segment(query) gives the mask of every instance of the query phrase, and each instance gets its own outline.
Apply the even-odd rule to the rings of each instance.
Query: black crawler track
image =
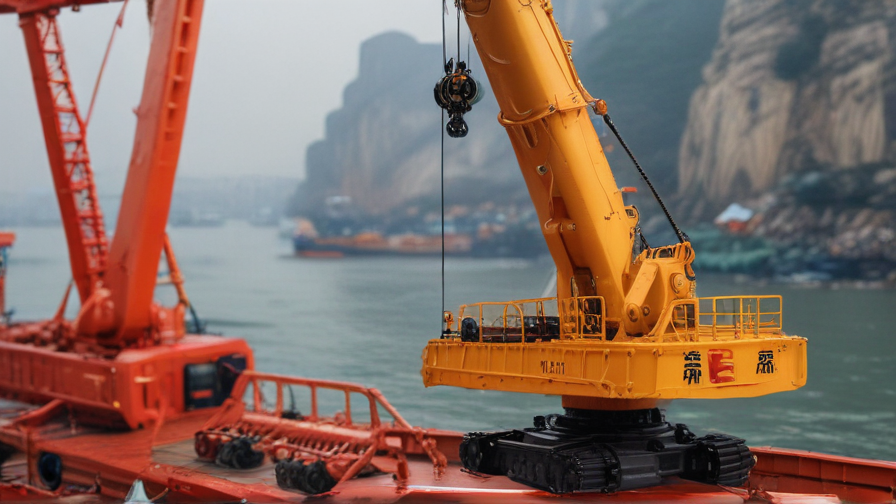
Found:
[[[275,475],[279,487],[288,490],[298,490],[308,494],[314,495],[327,492],[335,486],[337,481],[333,479],[327,471],[325,462],[321,460],[307,463],[302,460],[279,460],[275,466]]]
[[[460,458],[468,470],[495,475],[505,475],[515,481],[556,494],[579,492],[611,492],[658,485],[664,477],[675,476],[704,483],[738,486],[745,482],[755,462],[744,440],[722,434],[714,434],[698,438],[682,424],[673,425],[665,421],[659,409],[616,412],[604,412],[567,409],[566,414],[535,418],[535,428],[487,433],[468,433],[460,446]]]

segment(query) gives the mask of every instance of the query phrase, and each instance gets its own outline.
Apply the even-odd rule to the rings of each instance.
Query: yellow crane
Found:
[[[462,305],[457,316],[446,314],[447,326],[441,338],[429,341],[423,353],[423,379],[426,386],[441,385],[561,396],[565,414],[537,417],[533,428],[495,433],[469,433],[460,451],[467,469],[507,476],[556,493],[626,489],[654,484],[671,474],[710,483],[742,484],[754,462],[743,440],[723,435],[697,438],[682,425],[671,426],[657,407],[660,401],[679,398],[721,398],[750,397],[796,389],[806,383],[806,339],[783,333],[781,296],[696,297],[696,277],[691,267],[695,253],[685,234],[675,227],[680,243],[651,249],[640,234],[638,209],[625,205],[593,125],[593,111],[618,134],[603,101],[594,99],[584,88],[573,65],[571,42],[564,40],[554,19],[551,0],[458,0],[501,110],[498,120],[507,131],[557,270],[557,297]],[[447,69],[450,86],[438,103],[466,102],[468,71]]]

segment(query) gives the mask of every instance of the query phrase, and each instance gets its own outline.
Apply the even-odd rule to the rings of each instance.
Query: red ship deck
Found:
[[[165,494],[168,502],[193,501],[292,502],[323,499],[279,488],[276,483],[270,460],[254,470],[234,470],[198,460],[193,449],[193,433],[201,429],[210,413],[206,411],[192,413],[163,424],[157,433],[150,429],[111,433],[70,427],[62,422],[47,424],[30,440],[28,451],[34,455],[46,450],[58,454],[64,462],[65,480],[87,487],[98,485],[102,498],[123,499],[136,479],[142,479],[150,499]],[[839,502],[839,497],[854,502],[891,502],[896,484],[896,462],[878,462],[789,450],[760,448],[755,450],[758,462],[750,481],[751,489],[730,489],[673,479],[663,486],[611,494],[577,494],[562,497],[573,501],[739,503],[752,498],[759,502]],[[455,459],[441,479],[433,477],[432,464],[426,457],[410,457],[409,463],[411,474],[406,488],[398,489],[391,475],[385,474],[353,479],[339,485],[325,497],[327,502],[473,502],[512,500],[517,503],[556,502],[557,496],[535,490],[502,477],[487,477],[464,472]],[[22,454],[3,465],[3,481],[0,485],[0,501],[27,501],[64,496],[21,485],[29,483],[29,474],[36,474],[35,468],[28,468]],[[460,440],[460,433],[439,432],[439,444],[449,456],[457,456],[447,449]],[[62,499],[71,502],[85,502],[85,496],[73,496]],[[39,485],[36,475],[31,483]]]

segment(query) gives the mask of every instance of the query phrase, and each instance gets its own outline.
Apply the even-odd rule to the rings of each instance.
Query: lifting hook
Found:
[[[451,138],[458,138],[466,136],[468,132],[468,127],[462,116],[471,110],[473,105],[481,99],[480,84],[471,76],[471,72],[463,61],[458,61],[456,66],[452,57],[445,65],[446,74],[437,83],[434,89],[434,96],[437,104],[443,109],[449,113],[449,120],[445,128]]]

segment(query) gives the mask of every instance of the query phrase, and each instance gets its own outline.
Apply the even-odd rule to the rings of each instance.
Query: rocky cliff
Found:
[[[836,257],[847,261],[896,260],[888,252],[896,242],[896,211],[892,203],[892,169],[896,164],[896,0],[728,0],[724,3],[698,0],[572,0],[557,3],[555,14],[566,38],[575,40],[573,55],[584,84],[595,97],[606,99],[617,125],[662,194],[667,195],[679,221],[690,224],[710,220],[734,200],[760,212],[752,231],[807,257]],[[293,202],[294,212],[315,213],[328,196],[347,195],[367,215],[383,215],[416,203],[438,206],[441,118],[432,98],[432,87],[441,74],[441,48],[392,33],[373,38],[363,45],[358,79],[346,88],[344,106],[327,117],[326,137],[307,151],[307,177]],[[449,204],[528,202],[506,134],[496,123],[497,106],[488,89],[485,98],[467,117],[472,133],[462,140],[446,138],[446,187]],[[596,120],[619,185],[640,185],[622,150]],[[662,216],[642,186],[642,193],[628,198],[641,209],[647,230],[663,230]],[[486,83],[474,49],[471,63],[475,75]]]
[[[431,204],[438,201],[440,166],[441,116],[432,96],[432,88],[443,72],[441,68],[442,53],[439,44],[421,44],[402,34],[388,33],[370,39],[361,46],[359,76],[345,89],[343,106],[326,118],[325,137],[308,148],[306,160],[306,179],[299,187],[291,205],[291,212],[306,215],[321,211],[325,198],[332,196],[349,196],[356,207],[369,214],[380,215],[420,202]],[[464,204],[489,199],[500,205],[509,202],[528,202],[528,197],[506,134],[496,121],[498,109],[475,51],[472,47],[469,55],[474,75],[484,84],[485,96],[466,117],[471,133],[464,140],[446,138],[445,178],[449,204]],[[594,36],[610,26],[611,21],[641,11],[645,5],[664,3],[657,0],[568,0],[557,5],[555,14],[567,38],[577,40],[576,51],[586,63],[593,59]],[[629,61],[624,50],[601,52],[605,60]],[[619,71],[612,77],[621,83],[614,88],[624,93],[626,77]],[[708,55],[708,51],[691,73],[696,74]],[[462,58],[466,59],[466,42],[462,40]],[[666,32],[673,32],[672,24],[666,22]],[[679,100],[684,104],[689,93],[684,93]],[[634,41],[629,36],[625,41],[630,47]],[[703,4],[696,0],[688,0],[688,4]],[[676,146],[680,130],[673,140]],[[710,20],[712,27],[718,20]]]
[[[678,181],[678,151],[687,120],[688,103],[694,91],[701,83],[700,71],[709,59],[718,39],[723,6],[721,2],[697,0],[628,0],[609,4],[607,10],[610,19],[607,28],[590,38],[576,40],[573,55],[583,82],[593,96],[607,101],[611,115],[623,137],[662,194],[672,196]],[[619,184],[641,186],[642,192],[646,191],[624,152],[601,123],[597,121],[602,143],[612,151],[607,156]],[[645,210],[644,205],[652,205],[652,199],[645,199],[639,207]],[[659,213],[659,208],[651,208],[643,216]]]
[[[896,162],[896,5],[895,1],[787,0],[727,0],[721,22],[720,37],[703,72],[703,84],[693,93],[679,155],[679,189],[693,218],[707,218],[734,200],[741,200],[771,190],[789,175],[810,171],[824,172],[857,169],[871,164]],[[698,193],[702,198],[689,198]]]
[[[306,160],[306,178],[297,191],[293,206],[295,213],[314,214],[322,209],[324,200],[331,196],[348,196],[356,208],[368,214],[381,215],[414,201],[438,199],[440,183],[441,113],[433,98],[433,87],[442,73],[442,50],[439,44],[421,44],[404,34],[388,33],[369,39],[361,47],[359,75],[345,90],[343,107],[326,118],[325,138],[310,146]],[[445,172],[447,189],[456,202],[465,195],[484,197],[490,193],[505,201],[525,194],[525,190],[505,133],[496,123],[498,108],[493,96],[487,91],[484,99],[466,117],[472,133],[465,139],[446,138]],[[483,78],[481,67],[474,60],[472,67],[476,76]]]

